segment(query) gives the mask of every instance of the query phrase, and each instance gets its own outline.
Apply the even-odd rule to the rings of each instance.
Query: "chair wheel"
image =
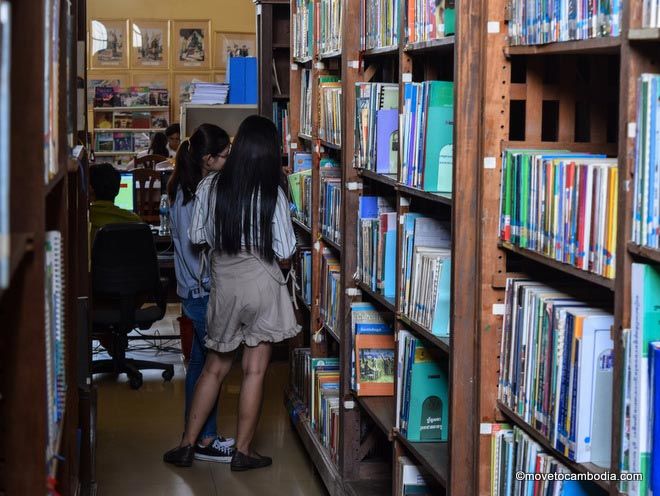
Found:
[[[173,369],[167,369],[162,372],[162,376],[164,380],[168,382],[171,381],[174,375],[174,373]]]
[[[138,376],[130,377],[129,382],[131,388],[135,390],[139,389],[142,385],[143,383],[142,375]]]

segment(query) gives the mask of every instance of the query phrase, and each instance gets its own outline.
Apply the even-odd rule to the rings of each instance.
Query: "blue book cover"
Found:
[[[384,109],[377,111],[376,119],[377,131],[376,168],[376,172],[382,174],[397,173],[398,135],[398,109]]]
[[[439,279],[435,306],[434,317],[432,324],[432,334],[443,337],[449,337],[450,331],[450,306],[451,284],[451,259],[447,258],[443,260]]]
[[[384,234],[385,240],[385,255],[384,276],[383,295],[387,298],[394,298],[396,290],[396,262],[397,232],[395,227],[392,231],[388,231]]]
[[[586,483],[581,481],[564,481],[561,488],[561,496],[594,496],[600,494],[600,490],[593,484]]]
[[[312,154],[304,152],[296,152],[293,157],[293,172],[299,172],[307,170],[311,170],[312,166]]]
[[[649,347],[650,369],[651,400],[653,406],[650,410],[651,414],[651,464],[651,480],[649,484],[651,491],[654,495],[660,495],[660,394],[660,342],[652,342]]]

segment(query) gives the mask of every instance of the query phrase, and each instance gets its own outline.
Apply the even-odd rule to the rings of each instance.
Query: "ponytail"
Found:
[[[201,172],[194,170],[197,168],[191,166],[190,145],[189,140],[184,140],[180,145],[176,154],[174,171],[169,180],[167,186],[167,192],[171,204],[174,204],[179,187],[183,195],[183,205],[187,204],[194,196],[197,185],[201,179]]]

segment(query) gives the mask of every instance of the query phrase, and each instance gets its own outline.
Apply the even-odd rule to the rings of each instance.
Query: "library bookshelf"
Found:
[[[478,212],[474,207],[478,202],[480,106],[472,103],[481,101],[480,48],[483,41],[478,26],[482,19],[481,5],[470,2],[457,6],[457,35],[431,42],[406,44],[361,51],[360,30],[355,21],[360,18],[360,0],[342,1],[341,51],[321,55],[315,43],[312,57],[291,58],[290,121],[291,152],[304,151],[312,153],[312,213],[311,226],[295,220],[296,228],[313,252],[312,304],[307,318],[312,356],[340,357],[340,431],[338,464],[334,464],[321,444],[307,439],[316,435],[304,416],[293,415],[304,443],[331,494],[393,494],[394,460],[405,454],[431,475],[433,488],[438,493],[471,494],[476,492],[473,456],[477,440],[472,431],[476,421],[476,399],[474,384],[476,349],[473,342],[479,309],[477,305],[478,283],[476,226],[479,220]],[[437,194],[410,187],[398,181],[397,175],[385,175],[354,167],[354,143],[355,83],[373,81],[403,84],[406,80],[419,80],[442,78],[455,81],[455,135],[454,176],[455,184],[460,184],[459,194]],[[464,254],[453,263],[452,297],[461,310],[452,313],[452,337],[443,339],[401,314],[399,296],[388,298],[352,278],[357,268],[356,236],[358,203],[361,194],[375,194],[391,198],[395,202],[398,217],[413,209],[435,218],[452,222],[452,252]],[[412,443],[395,430],[396,397],[360,397],[350,388],[351,346],[350,341],[351,303],[358,300],[367,301],[393,316],[394,331],[407,330],[427,343],[433,355],[448,365],[450,372],[450,442]],[[342,119],[341,146],[319,139],[319,95],[318,85],[312,84],[312,133],[301,133],[300,112],[305,103],[301,99],[301,72],[311,70],[311,81],[326,75],[340,76],[342,92],[341,109]],[[338,161],[342,170],[341,243],[336,243],[321,234],[319,212],[320,161],[326,155]],[[341,292],[338,327],[333,330],[323,321],[318,304],[321,292],[321,253],[326,249],[339,258],[341,266]],[[294,392],[289,391],[285,402],[290,406],[296,401]],[[292,17],[296,14],[297,4],[292,2]]]
[[[634,168],[635,138],[628,131],[637,118],[637,80],[642,72],[658,72],[658,29],[641,28],[642,1],[623,2],[621,36],[537,45],[509,46],[507,41],[508,1],[456,2],[456,35],[433,41],[408,44],[402,35],[399,44],[361,51],[360,33],[355,20],[360,18],[360,1],[342,1],[342,51],[336,54],[320,55],[316,46],[310,56],[291,58],[290,105],[290,150],[312,152],[312,217],[310,225],[295,221],[301,237],[313,250],[312,303],[306,316],[312,356],[339,356],[341,375],[339,460],[335,466],[319,443],[304,442],[320,472],[332,475],[324,479],[331,494],[389,494],[395,492],[393,463],[402,454],[425,468],[439,488],[449,494],[491,494],[491,426],[497,422],[517,426],[572,471],[579,473],[619,472],[621,440],[621,391],[624,371],[622,336],[631,324],[631,263],[637,261],[660,263],[660,251],[630,243],[633,201],[631,183]],[[505,282],[508,277],[525,277],[550,284],[560,281],[580,294],[595,295],[613,314],[614,364],[611,467],[572,463],[507,406],[498,401],[499,367]],[[590,273],[500,240],[499,221],[502,152],[510,148],[561,150],[618,157],[616,273],[613,279]],[[453,195],[433,194],[401,184],[396,174],[388,175],[354,168],[354,141],[355,83],[364,81],[399,83],[434,79],[454,81],[454,122]],[[356,271],[356,214],[361,193],[395,198],[398,219],[412,208],[439,219],[452,221],[451,338],[439,338],[401,313],[400,293],[389,299],[352,278]],[[450,365],[450,434],[448,443],[410,443],[395,429],[395,397],[358,397],[350,388],[350,303],[356,300],[367,301],[393,316],[395,333],[404,329],[425,340],[438,358]],[[306,134],[300,131],[301,71],[311,70],[311,81],[328,74],[340,76],[342,91],[341,148],[330,146],[319,138],[319,89],[312,83],[312,133]],[[320,160],[325,155],[338,159],[342,169],[341,247],[320,234],[319,204]],[[331,330],[322,320],[319,307],[322,250],[329,249],[341,260],[340,326]],[[600,481],[595,485],[599,493],[617,495],[621,489],[615,481]],[[373,446],[387,446],[379,460],[370,460],[366,455]],[[401,266],[401,241],[397,242],[397,267]],[[292,391],[286,394],[288,404],[297,399]],[[301,2],[291,2],[292,17]],[[306,418],[297,416],[295,422],[305,424]],[[315,435],[306,425],[305,436]]]
[[[58,153],[54,156],[50,173],[45,177],[44,130],[40,123],[44,123],[44,46],[52,46],[53,41],[44,39],[46,20],[52,13],[44,11],[44,3],[11,1],[11,57],[10,80],[12,112],[10,118],[10,164],[8,176],[0,179],[9,183],[10,253],[10,283],[0,291],[0,314],[3,320],[3,330],[0,336],[0,494],[73,494],[79,491],[81,440],[77,433],[83,413],[79,405],[77,332],[85,317],[78,314],[77,299],[87,294],[87,274],[70,270],[87,260],[87,186],[77,160],[71,158],[71,145],[66,133],[75,136],[76,94],[76,41],[85,38],[85,32],[77,30],[79,14],[84,11],[84,2],[74,1],[59,4],[60,37],[56,39],[60,71],[54,74],[59,80],[59,93],[52,95],[60,102],[58,115],[53,115],[53,126],[59,129]],[[64,294],[59,300],[64,310],[65,321],[62,329],[66,346],[64,365],[67,388],[61,399],[64,408],[49,452],[47,378],[47,349],[45,336],[48,332],[45,299],[48,278],[45,273],[47,230],[61,232]]]

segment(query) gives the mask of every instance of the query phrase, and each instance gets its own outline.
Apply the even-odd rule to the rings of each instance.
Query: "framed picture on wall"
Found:
[[[206,20],[196,21],[192,20],[190,21],[171,21],[172,33],[171,37],[172,43],[172,55],[173,65],[175,69],[205,69],[210,68],[210,21]]]
[[[223,70],[227,70],[227,64],[228,58],[235,56],[250,57],[254,57],[257,55],[256,50],[256,35],[253,33],[229,32],[216,31],[214,43],[214,68]]]
[[[169,68],[169,20],[131,20],[131,67],[137,69],[165,69]]]
[[[90,108],[93,106],[96,89],[96,87],[102,87],[125,88],[129,87],[131,83],[130,78],[128,73],[102,73],[89,71],[87,77],[87,104]]]
[[[90,68],[95,69],[103,68],[110,69],[128,68],[128,42],[127,38],[128,28],[128,20],[97,19],[90,21],[89,32],[89,50]]]
[[[172,98],[172,111],[171,122],[179,122],[180,118],[180,110],[181,104],[189,101],[190,99],[191,88],[194,81],[207,82],[211,82],[212,74],[208,73],[175,73],[173,77]]]
[[[132,72],[131,79],[131,86],[133,86],[166,89],[170,90],[170,74],[167,72]]]

